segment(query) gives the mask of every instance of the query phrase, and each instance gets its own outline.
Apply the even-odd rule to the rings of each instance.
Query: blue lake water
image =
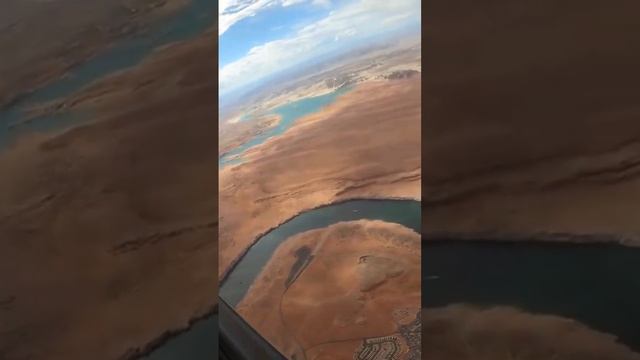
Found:
[[[219,167],[235,164],[242,162],[242,153],[253,147],[261,144],[273,136],[277,136],[282,134],[292,126],[296,121],[305,116],[319,111],[326,106],[332,103],[339,97],[349,91],[350,87],[343,87],[330,93],[318,96],[305,98],[280,106],[272,110],[269,114],[275,114],[281,117],[280,122],[275,127],[271,128],[232,150],[227,153],[219,159]],[[252,121],[243,116],[243,121]]]
[[[217,18],[217,2],[209,0],[191,0],[190,4],[177,13],[154,25],[145,32],[118,42],[98,54],[81,65],[73,69],[65,76],[37,90],[6,109],[0,109],[0,149],[4,148],[22,134],[29,132],[44,132],[64,130],[92,117],[91,114],[85,114],[66,112],[38,117],[29,123],[18,126],[12,129],[8,128],[26,117],[25,111],[28,107],[68,96],[95,81],[114,72],[137,65],[156,48],[170,43],[187,39],[196,36],[212,26]]]

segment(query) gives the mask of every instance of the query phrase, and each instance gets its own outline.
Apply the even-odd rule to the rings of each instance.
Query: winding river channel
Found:
[[[420,202],[409,200],[353,200],[321,207],[304,212],[293,218],[259,238],[229,273],[219,290],[220,297],[231,306],[235,306],[243,298],[251,284],[259,274],[278,246],[293,235],[310,230],[326,227],[342,221],[350,221],[363,219],[378,220],[400,224],[419,232],[421,227],[421,211]],[[145,358],[147,360],[198,359],[214,359],[212,350],[211,334],[217,334],[217,317],[213,316],[198,322],[191,328],[172,339]]]
[[[262,270],[280,244],[293,235],[314,229],[323,228],[342,221],[350,221],[363,219],[383,221],[400,224],[419,232],[421,225],[421,211],[420,202],[411,200],[354,200],[321,207],[307,211],[293,218],[261,237],[246,253],[229,273],[223,282],[219,290],[220,295],[230,306],[236,306],[242,299],[253,282]]]

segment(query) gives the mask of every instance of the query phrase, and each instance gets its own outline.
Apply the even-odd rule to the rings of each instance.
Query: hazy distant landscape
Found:
[[[227,113],[221,112],[219,135],[221,156],[232,148],[248,141],[265,130],[278,124],[277,113],[272,115],[274,109],[284,105],[303,99],[316,97],[329,94],[341,88],[358,86],[358,84],[374,80],[381,81],[413,77],[420,74],[420,40],[415,33],[410,38],[402,38],[399,42],[378,44],[375,48],[362,49],[346,53],[327,64],[321,72],[314,72],[312,67],[307,69],[310,74],[287,81],[282,81],[266,90],[252,94],[243,105],[236,108],[233,112]]]
[[[381,79],[392,72],[395,65],[404,70],[414,69],[419,71],[421,62],[420,57],[420,34],[413,31],[389,39],[385,37],[367,46],[360,46],[334,54],[323,61],[299,66],[296,70],[285,72],[262,84],[243,96],[231,95],[221,98],[220,104],[221,122],[224,124],[237,118],[237,114],[256,111],[267,106],[272,106],[280,101],[290,101],[294,99],[286,97],[294,94],[299,98],[316,94],[329,92],[342,85],[348,85],[372,79]]]

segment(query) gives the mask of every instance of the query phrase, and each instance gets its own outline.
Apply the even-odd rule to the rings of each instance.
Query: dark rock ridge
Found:
[[[202,224],[191,225],[165,231],[139,236],[131,240],[128,240],[117,245],[112,248],[112,253],[117,255],[135,251],[146,245],[151,245],[167,239],[177,237],[184,234],[207,229],[217,228],[218,224],[217,220],[216,220]]]

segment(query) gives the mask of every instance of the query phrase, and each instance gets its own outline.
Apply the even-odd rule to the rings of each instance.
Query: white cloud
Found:
[[[221,35],[229,29],[232,25],[241,20],[248,17],[254,16],[259,12],[271,6],[277,5],[278,1],[270,0],[220,0],[219,7],[219,35]]]
[[[236,23],[248,17],[254,16],[258,13],[268,8],[277,6],[286,7],[307,2],[319,6],[331,6],[331,0],[220,0],[219,5],[219,36],[223,34],[232,26]]]
[[[288,38],[273,41],[254,47],[243,57],[225,66],[220,71],[219,86],[221,94],[273,74],[290,66],[313,58],[326,51],[332,46],[344,46],[364,36],[370,36],[388,32],[413,21],[420,22],[420,0],[355,0],[341,8],[334,10],[325,18],[304,27]]]
[[[332,1],[330,0],[313,0],[312,2],[314,5],[323,7],[327,8],[331,7],[332,3]]]
[[[281,5],[285,7],[301,3],[305,2],[307,0],[282,0],[282,1]]]

